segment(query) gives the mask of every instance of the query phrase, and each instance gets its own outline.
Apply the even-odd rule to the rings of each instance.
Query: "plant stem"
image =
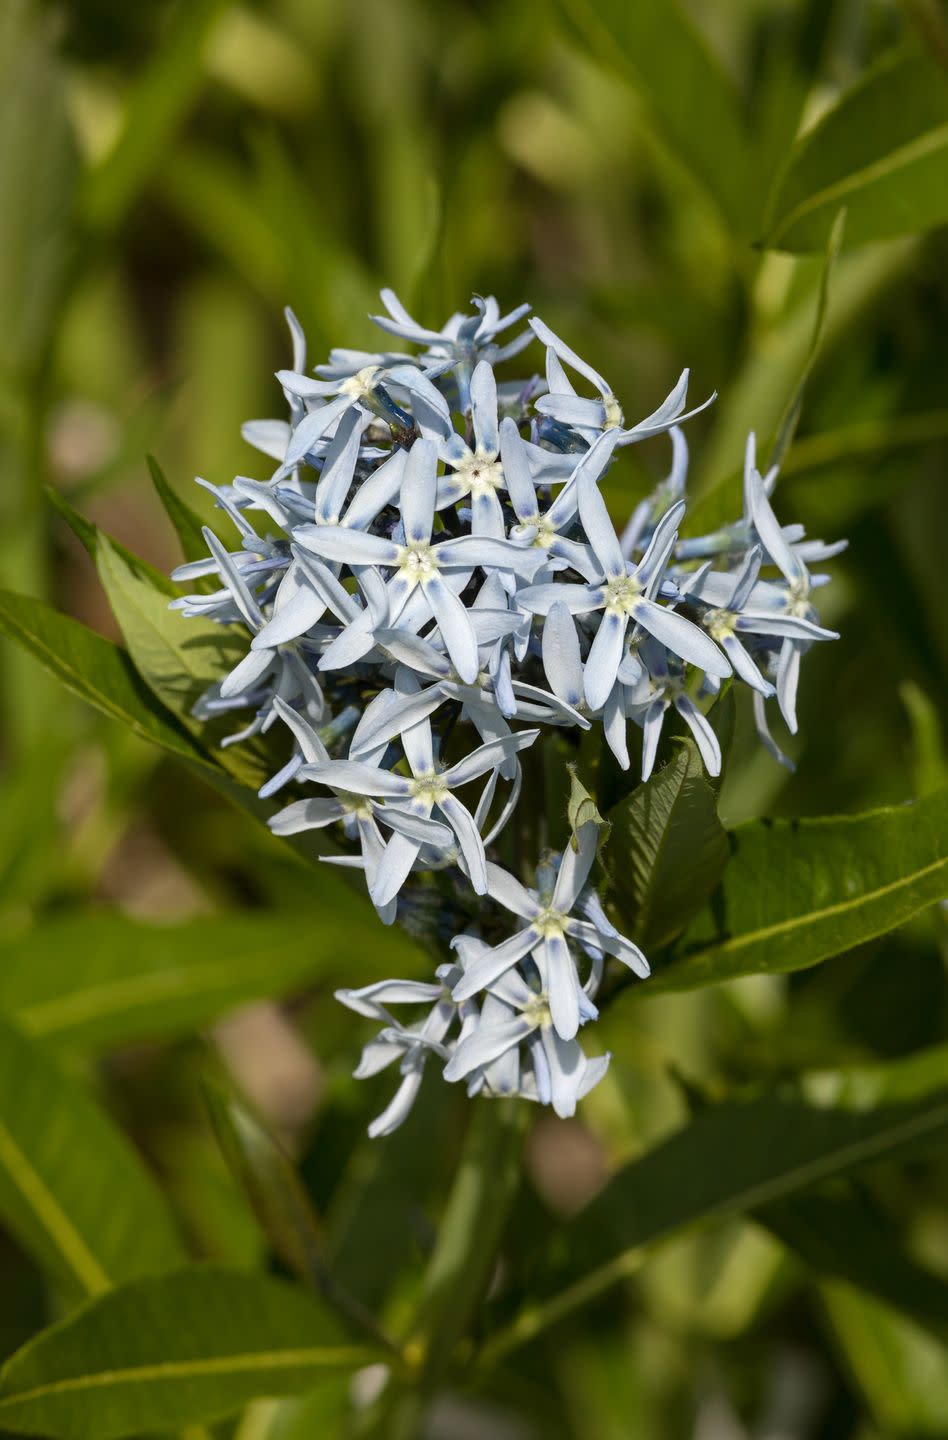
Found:
[[[426,1407],[455,1359],[465,1354],[462,1346],[478,1307],[488,1287],[506,1219],[519,1184],[521,1150],[528,1123],[528,1108],[522,1101],[512,1100],[479,1100],[473,1108],[463,1154],[431,1256],[416,1317],[402,1351],[409,1377],[393,1381],[360,1433],[390,1440],[414,1440]]]

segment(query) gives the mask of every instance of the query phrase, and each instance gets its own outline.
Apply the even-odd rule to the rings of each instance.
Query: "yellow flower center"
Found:
[[[431,805],[438,803],[449,795],[450,791],[444,781],[443,776],[435,772],[416,777],[411,782],[411,792],[412,798],[417,798]]]
[[[340,394],[347,395],[357,400],[373,391],[375,378],[381,368],[377,366],[370,366],[362,369],[352,376],[343,381],[340,387]]]
[[[605,587],[606,611],[616,614],[633,614],[642,594],[643,587],[634,577],[628,575],[609,580]]]
[[[439,562],[430,544],[426,542],[401,547],[397,559],[399,573],[413,587],[431,578],[440,569]]]

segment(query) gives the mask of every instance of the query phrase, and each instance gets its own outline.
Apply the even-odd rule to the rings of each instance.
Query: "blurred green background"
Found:
[[[948,62],[948,22],[939,0],[723,0],[679,6],[535,0],[320,0],[37,3],[3,0],[0,36],[0,585],[46,599],[109,635],[117,633],[87,557],[43,496],[53,488],[162,570],[179,560],[175,538],[149,483],[144,454],[154,453],[177,490],[210,517],[194,473],[219,483],[265,470],[240,437],[241,420],[283,412],[273,371],[289,360],[282,305],[300,315],[315,362],[333,345],[374,346],[378,287],[390,284],[424,324],[439,324],[476,290],[511,306],[524,298],[610,379],[631,420],[652,411],[687,364],[696,400],[716,389],[718,402],[689,426],[693,494],[712,495],[737,472],[748,428],[769,444],[807,362],[832,206],[789,235],[794,253],[761,245],[773,231],[774,186],[792,142],[879,61],[907,46],[935,73]],[[456,1130],[457,1097],[432,1093],[402,1137],[371,1151],[356,1142],[383,1089],[346,1078],[365,1029],[327,998],[347,969],[350,901],[334,879],[306,871],[191,774],[70,697],[30,659],[5,644],[0,652],[0,926],[6,947],[51,925],[64,946],[93,946],[101,908],[164,923],[213,914],[283,917],[274,943],[295,944],[303,925],[335,925],[336,968],[289,1013],[263,1004],[226,1019],[207,1038],[114,1047],[101,1063],[66,1057],[99,1090],[157,1170],[198,1253],[252,1259],[261,1244],[202,1121],[196,1075],[223,1064],[297,1150],[344,1253],[350,1216],[373,1205],[379,1252],[354,1288],[396,1306],[406,1267],[425,1249],[424,1196],[438,1193],[452,1160],[419,1142]],[[721,810],[727,824],[758,816],[848,813],[925,794],[945,779],[938,715],[946,694],[945,463],[948,446],[948,182],[943,133],[933,127],[913,194],[853,200],[798,432],[777,491],[777,514],[828,540],[849,536],[822,612],[844,637],[806,657],[793,777],[755,747],[743,712]],[[543,1364],[529,1362],[491,1420],[447,1419],[444,1434],[535,1435],[698,1437],[943,1435],[948,1424],[946,1358],[928,1336],[842,1285],[811,1284],[770,1235],[737,1220],[665,1248],[628,1301],[582,1322],[557,1352],[557,1382],[541,1400]],[[541,1124],[529,1150],[535,1204],[561,1212],[589,1194],[607,1163],[666,1129],[685,1113],[676,1070],[707,1086],[907,1053],[945,1034],[945,930],[930,913],[894,935],[801,976],[660,999],[606,1020],[615,1066],[581,1126]],[[948,1239],[936,1177],[898,1174],[875,1195],[913,1252],[938,1269],[948,1264]],[[51,1310],[26,1258],[0,1236],[0,1351],[8,1352]],[[664,471],[666,448],[640,447],[610,497],[619,519]],[[366,980],[398,963],[394,943],[365,928]],[[888,115],[869,113],[865,127],[910,125],[914,86]]]

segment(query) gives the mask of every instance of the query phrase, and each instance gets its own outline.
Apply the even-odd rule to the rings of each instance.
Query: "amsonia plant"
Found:
[[[771,697],[793,732],[800,660],[812,644],[837,638],[818,623],[813,594],[830,577],[809,571],[845,546],[806,539],[801,525],[780,525],[770,501],[778,473],[757,469],[753,435],[746,444],[742,514],[711,535],[678,538],[687,507],[687,370],[655,413],[630,424],[610,383],[523,305],[504,315],[491,296],[435,331],[418,326],[391,291],[383,291],[382,330],[421,353],[335,351],[309,374],[305,337],[290,311],[294,369],[278,372],[290,418],[248,423],[244,437],[278,464],[270,478],[211,488],[237,542],[204,529],[208,555],[174,571],[179,584],[212,578],[217,587],[171,601],[184,614],[244,628],[247,651],[199,698],[197,717],[240,714],[245,723],[223,743],[237,744],[279,725],[285,734],[286,761],[260,788],[262,798],[290,790],[297,795],[269,821],[277,835],[330,830],[339,842],[327,862],[360,869],[381,921],[418,924],[428,896],[438,895],[437,929],[445,955],[430,981],[392,979],[338,991],[341,1002],[382,1026],[361,1055],[358,1076],[394,1067],[402,1079],[369,1133],[385,1135],[405,1120],[429,1063],[473,1094],[525,1096],[568,1116],[607,1070],[609,1055],[588,1055],[580,1041],[597,1018],[596,998],[609,960],[646,980],[648,957],[610,919],[594,877],[600,825],[579,815],[562,852],[541,849],[547,749],[558,756],[562,787],[547,802],[565,809],[564,751],[588,732],[600,734],[622,772],[635,765],[648,780],[668,712],[681,717],[711,777],[721,771],[721,746],[707,712],[729,682],[751,690],[760,738],[781,761],[764,712]],[[616,532],[599,487],[630,445],[666,433],[672,444],[671,473]],[[508,364],[539,343],[545,373],[507,377]],[[501,862],[505,830],[518,830],[517,875]]]

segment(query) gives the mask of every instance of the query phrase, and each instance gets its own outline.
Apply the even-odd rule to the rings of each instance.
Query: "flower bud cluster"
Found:
[[[728,680],[751,689],[761,739],[781,759],[764,715],[771,696],[793,732],[800,658],[813,643],[836,637],[820,625],[811,598],[826,578],[807,569],[838,551],[777,522],[769,500],[777,474],[760,475],[751,436],[745,460],[743,514],[733,525],[701,538],[678,538],[685,514],[687,370],[655,413],[630,426],[608,382],[537,318],[505,340],[530,311],[526,305],[502,316],[495,300],[475,297],[473,315],[455,314],[441,331],[423,329],[386,290],[380,328],[420,353],[336,351],[310,374],[303,333],[290,311],[294,369],[278,372],[290,418],[248,423],[244,438],[278,464],[270,479],[210,488],[239,535],[234,549],[207,530],[208,559],[179,567],[176,581],[216,576],[221,588],[172,602],[186,613],[242,626],[249,638],[247,653],[200,701],[197,714],[250,713],[249,721],[226,744],[284,726],[289,757],[260,793],[299,792],[269,823],[278,835],[335,828],[346,851],[324,859],[361,868],[380,919],[389,924],[426,877],[447,875],[480,901],[480,923],[463,923],[432,983],[397,980],[339,992],[340,1001],[383,1026],[362,1054],[358,1076],[396,1066],[402,1082],[370,1133],[388,1133],[407,1115],[429,1059],[474,1093],[527,1095],[567,1116],[605,1071],[609,1056],[586,1058],[577,1035],[596,1015],[595,998],[607,956],[647,977],[645,955],[612,926],[590,881],[599,831],[588,820],[560,856],[540,857],[530,887],[499,866],[492,849],[518,807],[526,756],[545,731],[600,731],[620,767],[630,769],[632,737],[641,734],[641,774],[651,774],[666,713],[672,708],[692,733],[710,774],[720,772],[721,748],[704,712]],[[670,473],[617,534],[599,488],[625,447],[666,432],[673,448]],[[545,378],[499,379],[496,370],[537,340],[545,350]],[[506,911],[513,932],[496,941],[498,917]],[[402,1004],[427,1013],[406,1023],[397,1017]]]

